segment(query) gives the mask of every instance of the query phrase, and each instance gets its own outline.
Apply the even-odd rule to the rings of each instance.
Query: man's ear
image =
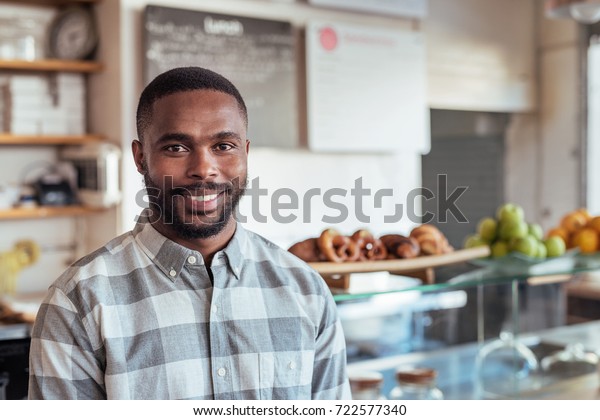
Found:
[[[134,159],[135,164],[139,173],[143,175],[145,174],[144,161],[143,144],[138,140],[132,140],[132,151]]]
[[[246,154],[248,154],[250,145],[250,140],[248,139],[246,139],[246,143],[245,147],[246,151]]]

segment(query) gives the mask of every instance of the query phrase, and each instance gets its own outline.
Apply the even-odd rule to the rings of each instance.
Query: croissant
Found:
[[[413,238],[412,238],[397,234],[388,234],[380,237],[380,239],[385,246],[388,252],[388,255],[393,258],[413,258],[419,256],[421,251],[418,242]]]
[[[316,238],[310,238],[303,241],[297,243],[291,246],[288,251],[296,256],[306,262],[315,262],[324,261],[325,258],[318,248]]]
[[[410,233],[410,237],[413,238],[418,242],[421,249],[421,253],[425,255],[438,255],[449,252],[452,250],[446,238],[437,227],[428,224],[424,224],[414,228]]]

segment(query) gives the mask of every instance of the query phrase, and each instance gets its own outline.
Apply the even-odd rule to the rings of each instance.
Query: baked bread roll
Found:
[[[385,246],[388,252],[388,258],[413,258],[419,256],[421,251],[419,244],[414,238],[412,238],[397,234],[388,234],[380,237],[380,239]]]
[[[379,239],[374,237],[368,230],[364,229],[357,230],[351,237],[351,240],[357,243],[360,252],[359,257],[359,261],[370,261],[387,259],[386,258],[388,254],[387,249],[383,242]]]
[[[446,238],[437,227],[428,224],[424,224],[414,228],[410,233],[410,237],[414,239],[418,242],[421,249],[421,253],[424,255],[438,255],[451,252],[452,248],[449,244]]]
[[[357,243],[352,240],[348,237],[341,234],[336,230],[332,228],[325,229],[317,240],[317,245],[321,253],[325,256],[326,260],[337,263],[349,261],[357,261],[360,254],[360,250]]]
[[[297,243],[291,246],[288,251],[296,256],[306,262],[315,262],[324,261],[325,258],[318,248],[316,238],[310,238],[303,241]]]

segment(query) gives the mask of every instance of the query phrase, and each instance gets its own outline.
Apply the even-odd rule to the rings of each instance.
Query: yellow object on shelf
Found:
[[[29,240],[21,240],[14,245],[13,249],[0,254],[0,294],[8,293],[12,294],[16,291],[16,287],[18,276],[22,269],[34,264],[38,260],[41,251],[39,245],[33,241]]]

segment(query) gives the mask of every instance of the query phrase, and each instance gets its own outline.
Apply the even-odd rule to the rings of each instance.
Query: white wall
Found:
[[[554,20],[541,18],[539,25],[538,57],[539,61],[539,110],[538,114],[539,134],[538,204],[539,220],[543,227],[547,229],[557,224],[562,216],[582,205],[581,160],[580,152],[582,112],[581,101],[582,84],[581,71],[582,62],[579,49],[580,27],[574,20]],[[538,1],[539,13],[542,17],[542,2]]]
[[[415,154],[393,155],[362,155],[316,154],[305,151],[292,152],[270,149],[251,149],[249,157],[249,179],[259,178],[261,188],[266,188],[271,196],[274,191],[283,188],[289,188],[298,194],[300,205],[298,210],[279,212],[283,216],[294,215],[298,218],[292,223],[277,223],[273,216],[277,215],[271,207],[270,197],[259,200],[261,214],[267,217],[267,223],[248,217],[247,227],[286,248],[296,240],[317,236],[326,226],[336,226],[342,233],[351,234],[359,228],[367,228],[377,235],[385,233],[402,232],[407,233],[414,224],[405,216],[396,223],[385,223],[386,216],[394,216],[397,203],[407,206],[406,200],[410,189],[419,186],[421,182],[420,157]],[[336,217],[340,213],[323,202],[323,195],[329,188],[341,188],[347,191],[346,197],[335,197],[335,201],[343,204],[348,210],[348,218],[338,224],[324,223],[323,216]],[[351,189],[355,187],[355,181],[361,177],[363,188],[372,190],[370,195],[362,199],[362,214],[370,217],[367,224],[355,205],[355,197],[351,196]],[[383,199],[381,206],[376,206],[374,199],[376,190],[390,189],[394,196]],[[252,206],[251,197],[245,197],[240,207],[240,214],[248,216],[252,215]],[[321,193],[310,200],[310,206],[305,209],[302,203],[307,191],[313,188],[319,188]]]
[[[520,112],[533,110],[536,104],[535,89],[535,33],[533,24],[537,13],[534,0],[429,0],[429,13],[424,22],[424,30],[427,37],[428,60],[429,103],[432,108],[458,110],[505,112]]]
[[[580,25],[571,20],[552,20],[544,17],[543,0],[536,0],[535,5],[535,48],[534,53],[537,64],[536,75],[536,97],[537,109],[531,112],[513,114],[507,135],[506,164],[506,200],[519,203],[524,207],[529,219],[539,222],[545,230],[555,226],[564,214],[582,206],[580,144],[582,107],[580,102],[582,90],[581,58],[579,48]]]
[[[588,115],[587,162],[587,205],[591,214],[600,215],[600,42],[591,45],[588,56],[588,84],[589,88],[588,92],[589,96],[588,103]]]

